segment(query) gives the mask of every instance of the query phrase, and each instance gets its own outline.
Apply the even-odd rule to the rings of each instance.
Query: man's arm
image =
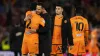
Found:
[[[15,40],[15,30],[16,32],[15,28],[13,28],[10,33],[10,44],[12,44]]]
[[[47,28],[45,26],[45,20],[42,18],[40,18],[40,22],[38,23],[40,23],[39,28],[38,30],[34,29],[35,28],[29,29],[27,33],[30,34],[38,32],[39,33],[44,33],[45,32]]]
[[[62,48],[64,54],[68,48],[67,49],[68,46],[71,47],[73,46],[73,41],[72,30],[70,20],[68,19],[69,20],[64,20],[64,27],[61,29],[63,30],[62,33],[63,31],[62,37],[63,35],[62,40]]]
[[[26,21],[32,18],[32,15],[31,14],[27,15],[24,19],[24,21]]]
[[[27,11],[26,14],[25,19],[24,17],[24,21],[26,21],[32,18],[32,11]]]
[[[70,20],[68,18],[67,22],[68,20],[67,25],[67,30],[68,38],[68,42],[69,46],[73,46],[74,44],[73,45],[73,40],[72,29]]]
[[[68,46],[71,48],[73,48],[73,44],[74,46],[73,41],[72,30],[71,23],[69,19],[68,18],[66,22],[68,23],[65,24],[65,28],[63,30],[65,33],[63,39],[62,43],[63,41],[62,45],[63,53],[67,53],[66,52],[68,48]]]
[[[50,16],[47,14],[44,15],[45,23],[45,27],[43,27],[40,25],[38,30],[36,31],[39,33],[44,33],[49,31],[50,29]]]
[[[85,33],[84,31],[85,35],[85,40],[86,46],[88,43],[88,41],[89,37],[88,39],[89,35],[89,25],[87,20],[86,19],[85,28]]]

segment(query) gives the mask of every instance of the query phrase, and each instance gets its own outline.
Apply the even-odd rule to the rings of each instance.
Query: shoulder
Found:
[[[29,14],[33,15],[37,15],[36,12],[37,11],[27,11],[26,14],[28,15]]]
[[[84,21],[88,22],[89,21],[85,18],[84,17]]]
[[[41,22],[45,23],[44,17],[43,19],[41,16]]]
[[[31,11],[27,11],[26,14],[26,16],[32,16],[32,12]]]
[[[50,18],[50,15],[47,13],[43,14],[40,16],[46,19]]]
[[[88,23],[88,20],[84,17],[82,17],[84,22],[87,23]]]
[[[69,20],[71,21],[75,19],[77,17],[71,17]]]
[[[46,16],[49,16],[49,14],[47,13],[43,14]]]
[[[27,11],[26,14],[31,14],[32,12],[31,11]]]
[[[52,21],[54,21],[56,15],[52,15],[51,18]]]

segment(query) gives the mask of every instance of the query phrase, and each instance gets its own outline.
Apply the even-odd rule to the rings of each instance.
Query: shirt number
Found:
[[[76,31],[82,31],[84,27],[84,26],[83,22],[75,22],[76,24]]]

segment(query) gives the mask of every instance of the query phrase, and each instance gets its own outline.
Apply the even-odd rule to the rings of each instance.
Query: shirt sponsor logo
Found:
[[[78,37],[82,36],[82,34],[76,34],[77,38]]]

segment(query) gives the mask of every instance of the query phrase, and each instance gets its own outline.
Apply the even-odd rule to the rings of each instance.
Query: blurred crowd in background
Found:
[[[44,3],[46,9],[51,16],[52,16],[55,11],[55,4],[59,2],[62,3],[62,4],[64,7],[66,13],[68,17],[69,18],[73,17],[75,13],[75,6],[80,6],[82,7],[84,12],[83,11],[83,16],[88,19],[90,27],[90,32],[94,27],[99,26],[100,26],[100,0],[0,0],[0,51],[10,51],[8,50],[12,51],[19,52],[21,48],[21,45],[23,37],[21,36],[23,36],[24,28],[24,23],[23,19],[25,18],[25,14],[26,12],[29,8],[31,2],[43,2],[43,5]]]

